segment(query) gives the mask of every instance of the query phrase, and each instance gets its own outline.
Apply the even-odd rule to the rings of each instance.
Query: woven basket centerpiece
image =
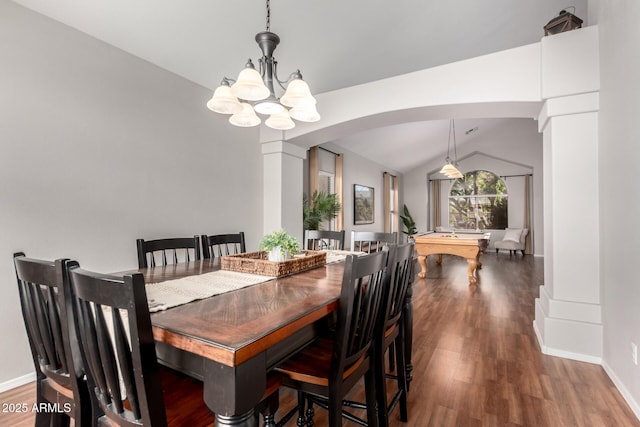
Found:
[[[226,256],[221,256],[221,269],[261,275],[272,277],[279,277],[293,274],[317,267],[323,266],[326,262],[326,253],[321,251],[302,251],[302,256],[297,256],[285,261],[275,262],[267,260],[267,253],[264,251],[255,251]]]

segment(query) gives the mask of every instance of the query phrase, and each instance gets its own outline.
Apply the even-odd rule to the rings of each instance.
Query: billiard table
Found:
[[[421,278],[425,278],[427,269],[426,260],[427,255],[438,255],[437,264],[442,264],[442,254],[449,254],[459,256],[465,258],[468,263],[468,275],[470,284],[474,284],[478,281],[473,273],[482,266],[479,259],[481,253],[486,251],[490,240],[491,233],[483,232],[477,232],[456,231],[452,232],[429,232],[422,234],[414,235],[415,247],[418,254],[418,261],[421,267],[421,272],[417,275]]]

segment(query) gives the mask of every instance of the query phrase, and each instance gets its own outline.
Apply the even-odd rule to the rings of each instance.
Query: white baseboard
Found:
[[[640,404],[634,400],[631,394],[609,366],[606,362],[602,361],[602,366],[605,371],[612,381],[637,418],[640,422]]]
[[[602,357],[593,356],[561,350],[553,348],[547,347],[543,342],[535,321],[533,323],[533,327],[536,337],[541,349],[542,353],[548,355],[574,360],[595,364],[602,364]]]
[[[36,380],[35,372],[10,380],[0,383],[0,393],[4,392],[23,385],[32,382]]]
[[[568,352],[558,350],[550,349],[543,345],[540,335],[534,320],[533,325],[534,331],[542,352],[545,354],[567,358],[601,365],[606,373],[612,381],[639,421],[640,421],[640,404],[634,400],[631,394],[605,361],[600,358],[582,355],[578,355]]]

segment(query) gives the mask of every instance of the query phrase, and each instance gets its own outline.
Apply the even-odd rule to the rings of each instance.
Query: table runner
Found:
[[[326,263],[329,264],[344,261],[347,255],[356,255],[361,256],[367,254],[364,252],[353,251],[343,250],[326,250]]]
[[[155,312],[164,310],[196,300],[206,298],[223,293],[264,282],[274,279],[273,277],[223,270],[176,279],[158,283],[149,283],[145,286],[150,312]]]

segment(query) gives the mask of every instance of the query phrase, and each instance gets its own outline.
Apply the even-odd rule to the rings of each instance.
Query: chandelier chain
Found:
[[[457,150],[455,132],[455,122],[452,118],[451,124],[452,122],[452,127],[454,146],[454,156],[455,160],[454,161],[457,168]]]
[[[270,30],[270,0],[266,0],[266,31],[269,32]]]

